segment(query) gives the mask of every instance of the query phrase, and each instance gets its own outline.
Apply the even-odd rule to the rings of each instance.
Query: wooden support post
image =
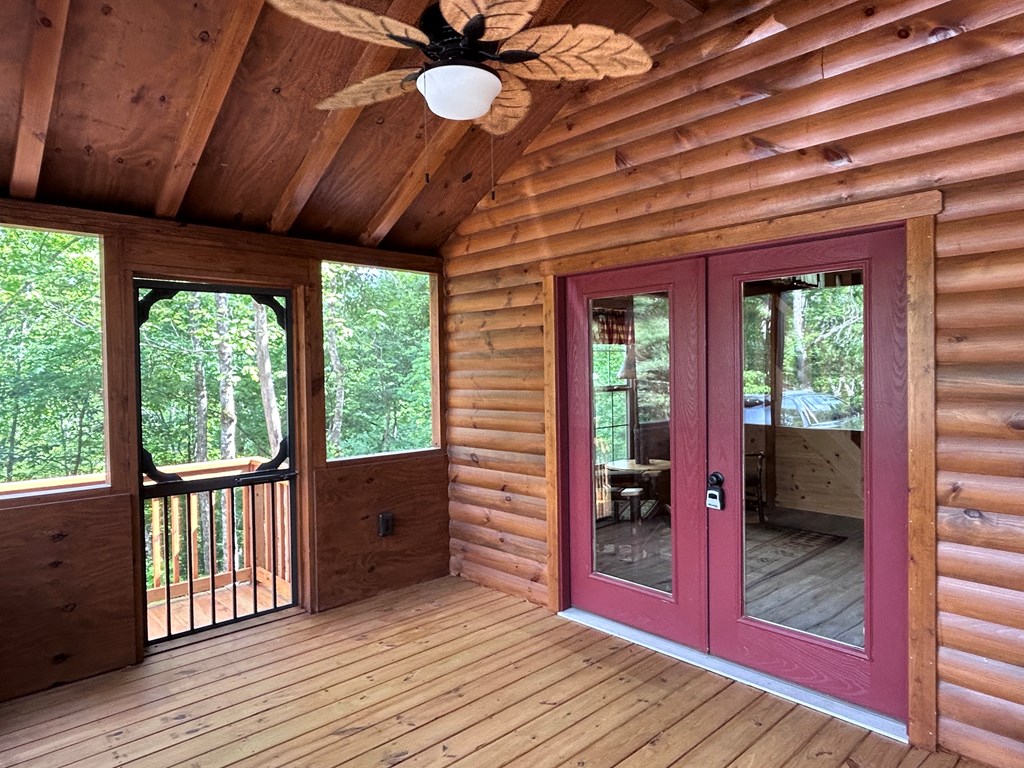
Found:
[[[907,331],[909,491],[908,543],[909,547],[908,599],[909,609],[909,706],[908,733],[912,745],[933,751],[937,745],[937,672],[936,557],[935,338],[935,216],[923,216],[909,220],[907,227]]]

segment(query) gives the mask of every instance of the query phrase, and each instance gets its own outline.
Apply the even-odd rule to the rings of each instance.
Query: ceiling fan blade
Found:
[[[269,0],[270,4],[280,11],[301,21],[321,29],[364,41],[386,46],[402,48],[429,44],[429,38],[414,26],[362,9],[331,0]]]
[[[419,68],[409,68],[388,71],[349,86],[319,103],[316,108],[323,110],[334,110],[365,106],[396,98],[415,89],[415,77],[419,72]]]
[[[485,24],[483,34],[477,38],[484,41],[498,41],[507,38],[523,29],[532,19],[533,15],[541,5],[541,0],[440,0],[440,9],[446,21],[461,34],[466,34],[467,25],[476,17],[483,16]]]
[[[642,74],[652,67],[652,59],[638,42],[629,36],[601,26],[584,24],[579,26],[563,25],[543,26],[519,32],[503,44],[498,55],[510,73],[527,79],[554,80],[600,79],[604,77],[621,77]]]
[[[517,127],[525,117],[531,104],[532,96],[525,83],[515,76],[503,70],[498,70],[502,83],[502,89],[492,104],[491,110],[484,116],[475,121],[488,133],[499,136],[507,134]]]

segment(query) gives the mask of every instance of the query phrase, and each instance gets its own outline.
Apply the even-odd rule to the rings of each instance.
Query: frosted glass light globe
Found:
[[[416,87],[424,97],[431,112],[440,117],[452,120],[472,120],[484,116],[489,110],[494,99],[501,90],[501,82],[497,75],[485,68],[471,65],[452,63],[438,65],[424,71],[416,80]]]

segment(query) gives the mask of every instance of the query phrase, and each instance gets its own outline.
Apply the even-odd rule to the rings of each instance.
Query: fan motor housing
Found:
[[[500,43],[473,40],[459,33],[444,19],[438,4],[432,4],[422,14],[418,27],[430,38],[430,44],[424,50],[425,55],[434,62],[480,63],[495,59]]]

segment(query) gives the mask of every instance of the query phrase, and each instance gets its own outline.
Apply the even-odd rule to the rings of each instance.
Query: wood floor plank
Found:
[[[672,768],[724,768],[784,717],[795,706],[793,703],[765,693],[757,699],[712,735],[691,750],[681,759],[672,764]]]
[[[909,746],[871,732],[863,739],[852,752],[846,762],[850,764],[861,766],[870,766],[872,768],[898,768],[910,750]]]
[[[785,763],[784,768],[838,768],[843,765],[846,759],[867,734],[863,729],[833,718],[804,745],[790,760]]]
[[[920,749],[911,748],[904,758],[900,762],[898,768],[921,768],[933,754]],[[953,761],[942,768],[953,768],[957,759],[954,756]]]
[[[644,658],[629,669],[613,674],[586,691],[554,705],[531,708],[532,718],[525,724],[502,733],[499,721],[491,722],[497,728],[486,746],[452,762],[460,768],[500,768],[593,713],[625,695],[648,680],[662,674],[672,666],[657,654],[645,652]]]
[[[769,730],[762,737],[728,765],[728,768],[779,768],[788,760],[815,734],[830,720],[828,715],[803,707],[797,707],[792,710],[775,726]]]
[[[59,749],[67,750],[63,755],[73,760],[90,755],[85,744],[91,740],[98,751],[148,735],[147,717],[159,726],[166,720],[185,726],[209,710],[223,715],[234,700],[245,695],[254,686],[267,693],[289,683],[288,673],[299,669],[299,680],[314,677],[332,669],[345,668],[363,662],[363,666],[383,663],[379,655],[393,647],[404,647],[406,656],[417,649],[416,642],[429,632],[416,615],[392,624],[375,642],[367,642],[351,627],[335,636],[329,627],[305,641],[290,645],[286,654],[240,648],[237,660],[233,657],[231,663],[183,676],[170,671],[166,680],[159,676],[150,679],[150,687],[103,697],[92,706],[63,718],[58,734],[48,733],[49,723],[19,732],[20,740],[7,750],[0,749],[0,759],[11,749],[20,746],[21,761],[43,754],[50,754],[48,766],[63,765],[53,762]],[[446,632],[453,638],[464,634],[466,617],[494,616],[496,622],[524,613],[544,614],[523,601],[500,600],[470,605],[463,603],[438,611],[433,628],[435,641]],[[89,739],[89,734],[98,731],[103,735]],[[224,702],[225,694],[233,699]]]
[[[261,653],[279,652],[302,640],[315,637],[327,628],[339,633],[350,627],[352,634],[371,631],[376,627],[386,626],[402,613],[413,612],[422,616],[432,616],[437,608],[456,605],[467,600],[492,602],[503,597],[477,586],[465,589],[461,580],[451,579],[456,588],[449,590],[439,580],[395,593],[390,601],[381,596],[356,605],[305,617],[306,621],[275,626],[260,626],[245,634],[241,642],[237,635],[219,637],[209,642],[160,655],[153,661],[39,693],[0,705],[0,741],[19,730],[60,720],[64,727],[68,716],[89,708],[86,702],[98,693],[110,698],[128,690],[154,687],[167,679],[179,679],[185,676],[179,671],[186,666],[195,675],[206,669],[230,664],[241,654],[252,655],[252,648],[259,648]],[[156,674],[164,674],[162,681],[147,679]]]
[[[493,648],[484,649],[484,658],[476,664],[464,664],[427,684],[393,693],[378,702],[368,701],[339,720],[324,723],[308,731],[309,722],[296,723],[291,728],[304,731],[293,736],[286,725],[277,733],[262,734],[257,743],[247,743],[245,749],[247,758],[231,765],[264,767],[297,765],[311,766],[321,762],[339,762],[386,742],[395,735],[412,730],[440,715],[430,711],[440,703],[444,711],[471,704],[474,700],[466,691],[473,681],[490,681],[490,689],[503,684],[502,672],[511,665],[543,669],[548,661],[556,665],[564,655],[602,656],[613,653],[622,645],[598,634],[579,630],[562,621],[557,628],[532,642],[519,642],[504,655]],[[204,761],[216,763],[219,754],[204,755]]]
[[[504,681],[469,681],[460,688],[454,701],[441,698],[428,702],[360,735],[353,745],[346,744],[341,755],[331,749],[317,751],[315,760],[308,761],[309,768],[335,768],[341,766],[391,765],[398,759],[402,760],[450,737],[494,714],[518,705],[525,699],[540,692],[547,700],[554,688],[567,679],[577,695],[589,689],[591,685],[616,674],[625,657],[639,655],[621,643],[608,644],[602,651],[612,660],[607,664],[589,652],[563,664],[550,665],[529,677],[520,677],[521,669],[505,669]],[[372,742],[375,748],[360,752],[361,747]]]
[[[571,622],[527,602],[458,579],[446,578],[314,616],[294,615],[186,643],[174,642],[152,654],[139,666],[0,705],[0,764],[6,768],[163,768],[172,764],[205,768],[370,768],[454,766],[458,768],[630,768],[982,768],[954,755],[926,753]]]
[[[67,755],[92,768],[108,768],[129,763],[140,766],[164,766],[168,761],[183,762],[224,744],[222,730],[245,733],[257,722],[262,729],[302,714],[311,719],[310,710],[335,705],[337,701],[376,687],[386,692],[384,681],[410,674],[425,663],[471,649],[474,643],[516,630],[518,626],[549,618],[543,611],[520,600],[496,612],[476,615],[467,622],[462,613],[431,631],[420,627],[414,636],[407,631],[334,655],[328,645],[314,654],[324,663],[322,667],[300,670],[301,680],[279,675],[268,677],[269,685],[261,683],[259,671],[247,687],[216,689],[219,707],[203,706],[201,716],[192,715],[205,701],[180,701],[181,709],[170,713],[160,722],[164,727],[150,734],[145,721],[136,728],[124,728],[119,735],[106,734],[107,740],[115,742],[116,750],[96,754],[84,761],[72,748]],[[261,696],[250,696],[249,690],[264,689]]]
[[[708,673],[701,673],[644,712],[626,727],[608,731],[598,739],[567,759],[566,763],[589,768],[617,765],[638,749],[656,734],[670,726],[719,693],[731,683],[727,679]]]
[[[604,706],[509,764],[516,767],[531,766],[538,768],[548,768],[564,764],[575,754],[586,752],[594,747],[594,743],[610,732],[623,729],[643,718],[648,710],[659,706],[663,700],[698,675],[680,676],[678,667],[672,667]]]
[[[610,657],[601,662],[591,662],[588,669],[501,710],[490,714],[472,725],[433,743],[429,747],[409,756],[402,764],[403,768],[412,768],[452,763],[475,753],[511,731],[539,718],[545,717],[556,707],[591,691],[591,686],[629,669],[629,665]],[[616,653],[616,657],[636,662],[651,658],[651,654],[638,646],[627,644]]]
[[[761,694],[758,690],[734,683],[672,726],[651,738],[640,749],[618,764],[624,768],[665,768],[718,730]]]

